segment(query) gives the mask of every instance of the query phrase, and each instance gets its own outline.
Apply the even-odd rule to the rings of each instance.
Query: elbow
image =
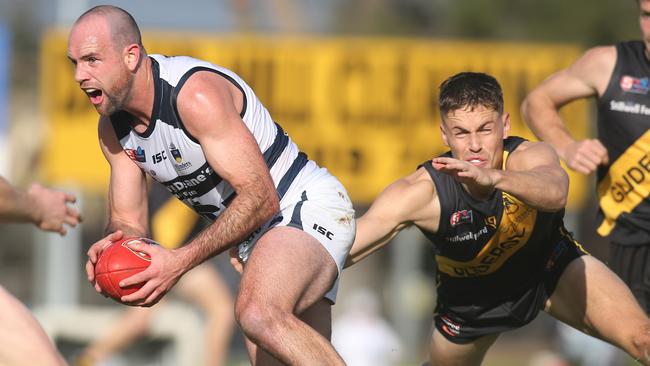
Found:
[[[556,212],[560,211],[565,208],[566,208],[567,200],[566,196],[557,195],[555,194],[549,193],[544,201],[538,203],[537,208],[539,211],[546,212]]]
[[[521,104],[520,112],[524,120],[531,128],[535,127],[534,123],[535,119],[532,117],[537,115],[544,104],[544,97],[541,91],[535,89],[529,93]]]
[[[531,108],[531,95],[529,94],[524,100],[521,105],[520,111],[524,121],[529,121],[529,115]]]
[[[561,184],[557,185],[555,189],[550,190],[548,197],[547,209],[552,212],[559,211],[565,208],[568,202],[568,184]]]
[[[560,194],[552,203],[550,209],[553,211],[559,211],[565,208],[568,202],[567,195],[562,195]]]
[[[546,191],[546,198],[547,204],[545,208],[546,209],[553,212],[565,209],[568,202],[569,184],[569,178],[567,172],[558,167],[558,169],[554,170],[552,177],[548,182],[548,188]]]

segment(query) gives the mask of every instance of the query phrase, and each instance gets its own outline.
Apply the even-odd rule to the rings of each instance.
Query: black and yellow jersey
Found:
[[[597,174],[598,178],[597,192],[600,206],[598,234],[608,236],[616,243],[633,245],[650,243],[650,62],[645,53],[645,45],[641,40],[616,44],[617,61],[606,90],[598,101],[598,137],[607,149],[609,154],[609,165],[599,167]]]
[[[480,200],[471,196],[460,183],[450,176],[435,170],[429,161],[421,165],[427,170],[435,185],[441,208],[439,227],[436,233],[420,229],[432,241],[438,271],[437,280],[439,301],[452,306],[479,302],[483,304],[497,302],[538,282],[548,262],[549,254],[557,242],[563,239],[573,241],[563,226],[563,211],[553,212],[542,212],[524,203],[515,196],[496,189],[487,200]],[[509,153],[513,152],[525,139],[518,137],[510,137],[504,140],[504,167]],[[452,157],[450,151],[442,156]]]

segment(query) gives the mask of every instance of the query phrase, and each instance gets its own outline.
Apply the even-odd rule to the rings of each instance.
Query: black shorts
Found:
[[[509,297],[488,305],[476,304],[447,306],[439,300],[434,317],[434,323],[439,332],[450,342],[458,344],[466,344],[485,336],[515,329],[530,323],[544,307],[546,301],[552,294],[562,273],[571,261],[587,253],[576,243],[567,240],[561,240],[555,246],[545,260],[543,268],[537,276],[538,280],[531,286]]]
[[[650,315],[650,242],[646,245],[623,245],[612,242],[610,248],[610,256],[609,265],[612,270],[626,283],[637,300],[646,313]]]

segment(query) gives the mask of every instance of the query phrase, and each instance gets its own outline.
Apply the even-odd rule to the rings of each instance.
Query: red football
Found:
[[[121,297],[133,293],[142,287],[143,284],[137,284],[123,288],[118,285],[121,280],[144,270],[150,265],[151,259],[148,254],[130,249],[126,244],[136,242],[149,244],[146,239],[134,237],[129,237],[113,243],[102,252],[95,265],[95,279],[104,293],[119,302]]]

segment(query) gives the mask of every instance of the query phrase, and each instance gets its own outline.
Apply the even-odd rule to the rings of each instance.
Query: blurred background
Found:
[[[506,110],[511,113],[514,134],[533,137],[521,121],[519,106],[526,93],[550,74],[570,64],[588,47],[639,38],[637,1],[427,0],[209,0],[161,1],[108,1],[132,13],[143,31],[143,41],[149,53],[195,56],[232,69],[250,84],[274,117],[309,156],[333,172],[349,190],[359,216],[385,185],[415,169],[418,164],[445,150],[439,135],[439,117],[436,103],[439,83],[460,70],[492,73],[504,87]],[[87,247],[102,236],[106,220],[106,195],[108,168],[100,153],[96,136],[97,114],[73,80],[72,67],[66,57],[67,31],[79,14],[101,2],[86,0],[0,0],[0,174],[21,188],[36,180],[78,194],[86,222],[64,238],[38,232],[30,226],[0,225],[0,283],[32,309],[70,362],[118,316],[121,306],[96,294],[85,279],[83,264]],[[435,300],[435,267],[429,245],[417,231],[406,231],[384,250],[344,272],[334,317],[334,343],[345,358],[354,361],[355,353],[376,354],[374,365],[412,365],[424,362]],[[630,365],[628,358],[575,335],[542,313],[529,327],[503,335],[488,354],[485,365],[596,365],[584,353],[596,356],[603,365]],[[180,301],[153,319],[158,328],[101,364],[106,365],[195,365],[204,321],[194,308]],[[595,235],[594,178],[572,174],[567,226],[593,254],[607,262],[607,243]],[[573,103],[562,112],[576,138],[594,135],[594,109],[592,103]],[[217,258],[212,263],[235,293],[239,280],[225,258]],[[228,365],[247,364],[241,336],[237,332],[231,343]],[[382,347],[367,346],[362,340],[371,339]],[[364,366],[362,358],[350,365]]]

